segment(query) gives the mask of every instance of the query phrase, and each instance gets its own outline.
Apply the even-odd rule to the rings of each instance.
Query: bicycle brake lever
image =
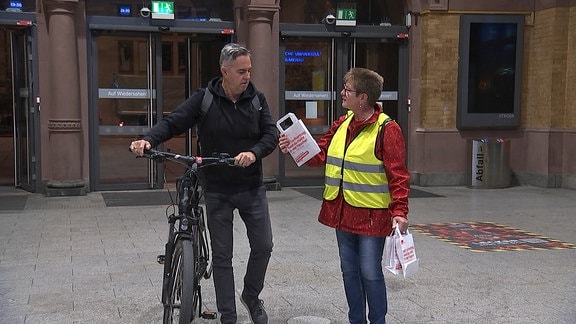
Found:
[[[163,162],[167,160],[167,157],[159,153],[153,153],[151,154],[150,155],[150,159],[151,159],[158,162]]]
[[[224,159],[230,158],[230,154],[226,153],[219,153],[217,156],[218,158],[223,160]]]
[[[230,166],[236,166],[235,159],[231,157],[229,153],[217,153],[212,156],[218,158],[220,163],[224,163]]]

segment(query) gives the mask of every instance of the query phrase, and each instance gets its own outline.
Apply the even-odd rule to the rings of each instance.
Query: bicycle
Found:
[[[155,150],[151,149],[144,152],[144,156],[154,161],[163,162],[167,160],[180,163],[186,166],[184,173],[176,182],[177,202],[178,209],[176,213],[176,204],[172,198],[173,204],[167,208],[166,213],[169,225],[168,241],[165,245],[165,254],[157,257],[157,262],[164,265],[162,291],[162,302],[164,307],[163,324],[171,323],[188,324],[193,320],[197,318],[215,319],[218,315],[214,311],[202,311],[202,299],[200,282],[202,278],[209,279],[212,273],[205,221],[204,209],[200,204],[203,192],[201,184],[201,169],[215,164],[235,166],[234,158],[223,153],[213,157],[198,157]]]

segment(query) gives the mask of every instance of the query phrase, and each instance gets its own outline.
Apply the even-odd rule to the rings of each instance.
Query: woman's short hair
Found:
[[[344,83],[351,83],[355,88],[356,94],[362,93],[366,93],[368,96],[368,104],[374,105],[380,97],[383,87],[383,77],[376,72],[365,68],[356,68],[358,67],[350,69],[345,75],[344,78]]]

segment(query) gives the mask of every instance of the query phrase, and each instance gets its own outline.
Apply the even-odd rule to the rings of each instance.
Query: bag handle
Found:
[[[397,235],[401,237],[403,234],[400,232],[399,227],[397,224],[395,228],[393,228],[392,236],[393,235]],[[404,235],[406,235],[410,234],[408,229],[407,227],[406,232]]]

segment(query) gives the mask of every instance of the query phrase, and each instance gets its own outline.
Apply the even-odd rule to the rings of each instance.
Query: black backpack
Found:
[[[199,123],[203,122],[202,121],[203,115],[204,117],[210,108],[213,99],[213,95],[207,87],[204,92],[203,99],[201,105],[201,115]],[[251,104],[253,109],[258,110],[258,111],[262,109],[262,106],[259,99],[258,95],[255,95],[252,100]]]

